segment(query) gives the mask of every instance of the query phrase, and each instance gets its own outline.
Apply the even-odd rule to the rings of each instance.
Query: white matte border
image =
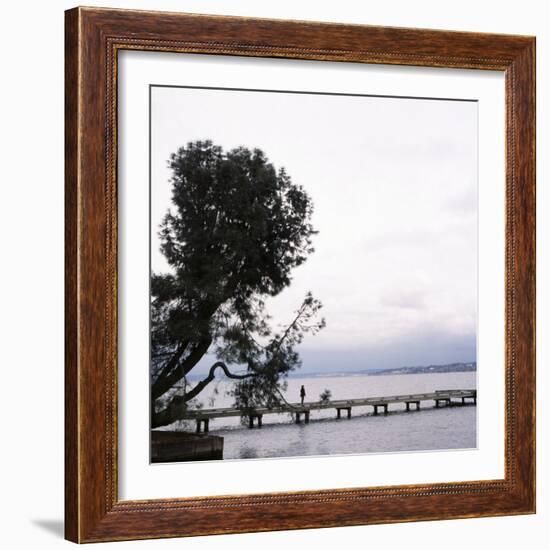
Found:
[[[504,76],[499,72],[408,67],[218,56],[122,51],[119,55],[118,125],[119,149],[118,165],[119,229],[119,496],[121,500],[239,494],[494,479],[504,477],[504,376],[505,172],[505,129]],[[389,95],[475,99],[479,101],[479,297],[478,323],[478,446],[477,450],[399,453],[165,464],[149,464],[149,91],[150,84],[292,90]]]

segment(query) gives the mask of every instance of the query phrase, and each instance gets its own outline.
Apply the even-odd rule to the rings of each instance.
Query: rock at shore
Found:
[[[186,432],[166,431],[161,431],[153,430],[151,433],[151,462],[155,463],[164,462],[196,461],[211,460],[219,460],[223,459],[223,445],[224,441],[223,437],[206,434],[195,434]]]

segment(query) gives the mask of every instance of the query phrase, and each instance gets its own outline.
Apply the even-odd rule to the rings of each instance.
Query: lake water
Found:
[[[347,419],[344,410],[342,419],[336,420],[336,410],[311,411],[310,424],[295,424],[290,414],[275,414],[263,415],[263,429],[249,429],[241,423],[239,418],[211,419],[210,433],[224,437],[224,459],[266,458],[300,456],[369,453],[476,448],[476,406],[432,408],[434,402],[425,402],[420,411],[405,412],[405,404],[389,405],[389,415],[372,416],[372,407],[353,407],[351,419]],[[289,379],[285,398],[290,402],[299,402],[300,385],[304,385],[307,393],[305,401],[318,401],[323,390],[328,389],[332,392],[331,400],[432,392],[436,390],[476,388],[476,372],[470,372],[379,376],[345,375]],[[205,408],[232,406],[232,397],[227,395],[228,382],[220,381],[207,389],[203,400]]]

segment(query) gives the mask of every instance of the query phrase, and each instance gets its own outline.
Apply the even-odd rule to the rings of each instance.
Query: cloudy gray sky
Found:
[[[227,149],[241,145],[261,148],[277,168],[284,166],[294,182],[303,185],[314,202],[313,224],[319,232],[314,241],[316,251],[293,274],[292,286],[266,303],[275,323],[286,323],[309,289],[323,302],[327,327],[316,336],[306,338],[300,348],[304,371],[326,372],[476,360],[477,260],[477,102],[240,91],[153,87],[151,99],[151,167],[152,269],[156,272],[168,270],[158,247],[157,227],[170,204],[168,158],[177,148],[192,140],[209,139]],[[205,359],[201,370],[209,368],[209,358]]]

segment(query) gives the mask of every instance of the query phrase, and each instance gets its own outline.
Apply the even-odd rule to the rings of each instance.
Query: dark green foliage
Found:
[[[322,403],[327,403],[331,400],[332,396],[332,393],[330,389],[325,389],[319,396],[319,401]]]
[[[284,377],[301,364],[294,348],[307,332],[315,332],[324,326],[324,320],[314,319],[322,305],[308,293],[291,323],[280,333],[272,332],[263,298],[276,295],[291,283],[291,270],[303,263],[313,250],[311,238],[316,233],[310,222],[313,207],[310,198],[302,188],[294,184],[282,168],[277,172],[261,150],[240,147],[227,152],[207,141],[198,141],[181,148],[170,159],[173,208],[166,214],[160,229],[161,250],[171,268],[170,274],[152,274],[152,395],[154,400],[153,425],[167,424],[182,415],[186,403],[199,394],[214,377],[216,368],[222,368],[227,377],[239,380],[234,392],[236,403],[242,408],[275,402]],[[186,377],[207,352],[214,352],[218,359],[205,379],[175,398],[171,394],[174,385]],[[241,371],[237,374],[228,371],[231,364]]]

